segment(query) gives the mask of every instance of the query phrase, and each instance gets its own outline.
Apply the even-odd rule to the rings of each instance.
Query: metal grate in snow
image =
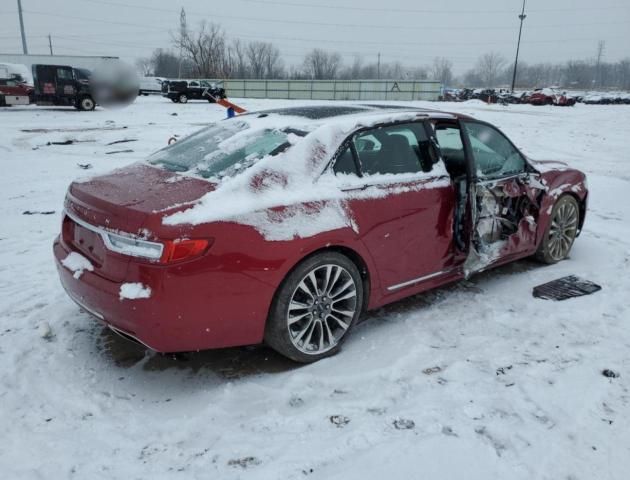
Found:
[[[590,294],[600,291],[602,287],[590,281],[582,279],[573,275],[560,278],[533,288],[533,297],[544,299],[558,300],[558,301]]]

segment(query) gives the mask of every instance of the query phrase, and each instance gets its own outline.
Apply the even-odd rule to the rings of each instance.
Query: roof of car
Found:
[[[329,105],[311,105],[281,108],[265,110],[247,113],[247,116],[255,116],[259,118],[263,118],[273,114],[284,116],[300,117],[314,121],[328,119],[340,119],[355,116],[367,115],[400,114],[417,113],[419,117],[456,119],[464,116],[456,114],[423,108],[404,105],[370,104],[349,104]]]

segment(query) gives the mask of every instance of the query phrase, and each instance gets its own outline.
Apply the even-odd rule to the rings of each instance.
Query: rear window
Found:
[[[266,156],[272,156],[282,152],[290,147],[289,135],[294,134],[304,137],[305,131],[270,129],[249,131],[249,126],[244,122],[226,122],[202,130],[159,151],[149,157],[148,162],[174,172],[185,172],[198,175],[204,178],[219,178],[236,175]]]

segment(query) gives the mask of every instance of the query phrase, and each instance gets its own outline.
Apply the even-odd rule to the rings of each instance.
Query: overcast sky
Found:
[[[307,50],[317,47],[340,51],[348,63],[358,54],[366,61],[374,61],[379,51],[383,61],[400,61],[408,66],[429,64],[436,55],[451,58],[458,74],[473,66],[477,57],[486,51],[498,51],[511,60],[514,55],[522,0],[453,0],[445,1],[411,0],[194,0],[34,0],[22,0],[29,53],[48,53],[48,33],[52,35],[55,54],[96,55],[111,55],[130,60],[151,54],[154,48],[170,48],[170,31],[177,29],[180,7],[186,8],[189,27],[193,28],[203,19],[221,24],[231,38],[272,41],[279,47],[287,64],[297,64]],[[606,41],[605,60],[613,61],[630,56],[630,0],[527,0],[520,59],[528,62],[591,58],[595,56],[598,40]],[[3,0],[0,4],[0,53],[21,53],[16,0]]]

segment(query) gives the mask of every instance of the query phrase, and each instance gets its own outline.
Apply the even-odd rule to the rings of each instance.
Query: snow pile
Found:
[[[92,271],[94,270],[92,263],[86,258],[82,255],[76,252],[71,252],[66,258],[61,261],[62,265],[72,272],[75,279],[79,279],[85,270]]]
[[[140,283],[125,283],[120,286],[119,296],[120,300],[129,299],[145,299],[150,298],[151,294],[151,288]]]

